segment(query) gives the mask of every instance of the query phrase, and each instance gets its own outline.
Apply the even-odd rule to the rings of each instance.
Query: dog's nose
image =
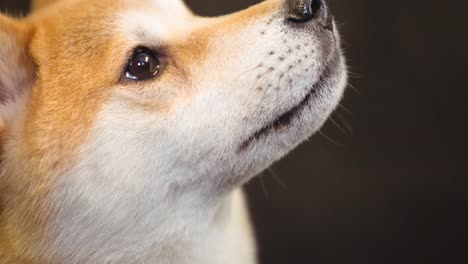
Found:
[[[289,20],[296,23],[304,23],[312,20],[316,20],[319,23],[325,28],[332,29],[332,25],[333,23],[331,14],[325,0],[286,0],[287,10],[287,15]]]

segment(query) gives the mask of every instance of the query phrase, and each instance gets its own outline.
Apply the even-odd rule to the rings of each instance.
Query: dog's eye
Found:
[[[155,53],[148,49],[143,47],[138,47],[134,52],[126,68],[125,77],[129,79],[138,81],[145,80],[152,78],[157,75],[160,69],[160,62],[157,57]]]

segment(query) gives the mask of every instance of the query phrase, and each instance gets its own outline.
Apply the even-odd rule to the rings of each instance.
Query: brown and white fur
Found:
[[[243,184],[281,158],[321,127],[340,100],[346,83],[346,71],[340,49],[338,33],[312,23],[297,25],[285,21],[284,0],[269,0],[235,14],[214,18],[197,17],[179,0],[51,0],[34,2],[35,11],[25,18],[15,19],[0,14],[0,122],[1,126],[0,205],[0,264],[153,263],[256,264],[254,239],[240,188]],[[122,79],[122,73],[131,51],[138,45],[150,47],[163,53],[161,74],[149,81],[135,82]]]

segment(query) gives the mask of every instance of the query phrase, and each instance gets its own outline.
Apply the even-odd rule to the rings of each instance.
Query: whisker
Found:
[[[319,131],[317,132],[321,135],[327,140],[332,143],[336,145],[336,146],[343,147],[344,145],[332,139],[325,134],[321,131]]]
[[[261,97],[258,105],[261,106],[262,101],[265,100],[265,97],[269,91],[273,86],[274,85],[270,84],[265,86],[267,87],[265,88]],[[260,80],[262,83],[263,86],[263,83],[266,78],[265,74],[269,71],[271,70],[269,68],[268,70],[264,72],[262,78]],[[256,111],[253,114],[255,117],[260,110],[261,112],[261,107],[258,107]],[[278,87],[279,85],[279,83],[281,80],[278,83]],[[259,83],[255,84],[258,85],[258,84]]]
[[[338,117],[342,122],[352,136],[353,132],[354,134],[353,128],[351,126],[340,113],[336,112],[336,114]]]
[[[267,171],[277,183],[278,184],[284,189],[287,190],[289,189],[287,185],[284,182],[274,170],[274,169],[270,167],[270,168],[267,169]]]
[[[344,110],[347,114],[352,115],[352,112],[342,104],[338,104],[340,105],[338,107]]]
[[[352,78],[353,79],[361,79],[362,77],[362,76],[356,73],[354,73],[348,70],[348,77]]]
[[[349,134],[347,130],[346,130],[341,126],[330,116],[329,119],[343,134],[348,136]]]
[[[359,95],[361,95],[360,91],[352,84],[350,83],[348,83],[348,87],[352,88],[350,89],[352,90]]]
[[[269,200],[269,193],[266,186],[263,176],[258,177],[260,178],[260,182],[264,196],[266,200]]]
[[[264,75],[269,71],[267,69],[265,72],[261,73],[262,77],[255,82],[252,82],[247,88],[247,89],[251,89],[255,86],[260,87],[264,87],[266,82],[265,81],[267,77],[267,76]],[[260,103],[264,98],[267,92],[269,87],[265,88],[267,89],[263,89],[263,93],[260,99]],[[256,97],[254,96],[253,95],[250,99],[249,104],[250,104],[254,101]],[[254,116],[257,114],[257,110],[253,113],[253,117]]]
[[[246,74],[254,70],[263,68],[266,67],[262,64],[261,64],[257,66],[247,70],[240,73],[235,77],[230,81],[232,82],[237,81],[241,76]]]

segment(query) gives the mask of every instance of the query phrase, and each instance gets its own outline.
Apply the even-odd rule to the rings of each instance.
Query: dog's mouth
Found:
[[[333,75],[334,65],[330,65],[325,67],[322,73],[318,79],[311,87],[309,91],[301,101],[296,105],[287,111],[280,115],[275,119],[255,132],[246,140],[239,146],[238,151],[239,152],[245,151],[247,149],[256,141],[263,137],[267,136],[272,133],[277,131],[286,129],[291,126],[292,122],[299,117],[310,104],[316,94],[320,91],[323,86]]]

